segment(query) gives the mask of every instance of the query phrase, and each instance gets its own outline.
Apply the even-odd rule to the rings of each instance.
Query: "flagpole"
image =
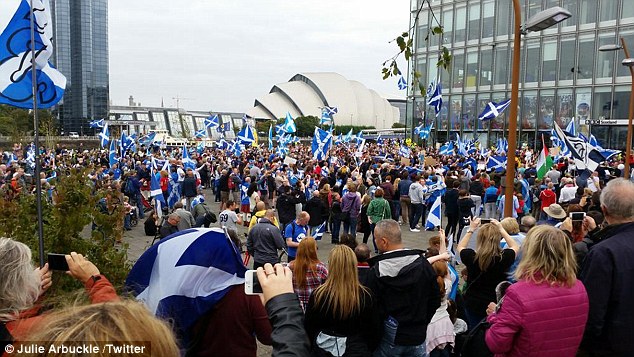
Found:
[[[37,218],[38,228],[39,258],[40,267],[43,267],[45,263],[44,252],[43,230],[41,190],[40,170],[41,171],[39,143],[39,120],[37,107],[37,75],[35,55],[35,11],[33,7],[33,0],[30,0],[30,29],[31,51],[32,92],[33,99],[34,131],[35,167],[36,201]]]

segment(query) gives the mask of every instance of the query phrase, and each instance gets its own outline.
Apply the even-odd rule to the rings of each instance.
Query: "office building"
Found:
[[[518,145],[524,144],[541,146],[541,133],[547,142],[554,124],[564,127],[574,119],[579,130],[587,136],[589,129],[604,147],[625,148],[631,79],[629,70],[620,64],[624,57],[623,51],[599,52],[599,46],[618,43],[621,36],[634,51],[634,3],[630,0],[522,0],[522,21],[547,8],[559,5],[571,13],[572,17],[553,27],[541,32],[530,32],[522,37],[519,104],[518,115]],[[497,102],[510,98],[513,37],[513,17],[512,0],[430,0],[432,12],[425,4],[416,23],[414,40],[415,52],[410,64],[410,78],[413,70],[419,71],[426,86],[438,76],[443,88],[443,106],[438,118],[419,93],[409,93],[408,108],[408,126],[416,125],[426,112],[428,121],[435,120],[433,140],[443,142],[455,132],[461,133],[463,137],[477,136],[481,142],[495,143],[496,137],[505,136],[508,112],[491,121],[479,122],[477,118],[489,101]],[[443,45],[453,56],[449,71],[435,67]],[[437,25],[435,18],[444,28],[444,35],[428,35],[430,29]],[[411,0],[412,22],[422,1]]]
[[[60,128],[64,133],[73,132],[84,134],[91,134],[94,130],[89,128],[89,121],[93,119],[107,118],[108,113],[109,91],[108,21],[108,0],[50,0],[53,20],[53,44],[55,48],[52,63],[67,77],[67,86],[63,100],[55,109],[55,113],[60,122]]]

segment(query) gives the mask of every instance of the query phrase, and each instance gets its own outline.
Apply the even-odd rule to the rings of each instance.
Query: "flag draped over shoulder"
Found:
[[[193,325],[222,299],[232,286],[243,284],[246,270],[238,250],[224,232],[218,228],[207,229],[198,228],[182,231],[163,239],[143,253],[131,270],[126,280],[126,288],[157,317],[173,320],[176,328],[185,340],[189,340],[188,332]]]
[[[66,78],[48,62],[53,52],[52,39],[53,35],[52,20],[48,0],[31,0],[35,11],[31,10],[30,1],[24,0],[4,0],[3,9],[9,10],[6,14],[14,16],[0,16],[0,104],[6,104],[22,108],[33,109],[33,97],[31,37],[31,17],[33,13],[35,25],[35,59],[37,90],[37,102],[38,108],[50,108],[62,99],[66,85]]]

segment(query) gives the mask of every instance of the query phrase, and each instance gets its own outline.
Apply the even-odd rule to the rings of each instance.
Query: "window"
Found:
[[[455,35],[454,33],[455,38],[454,42],[465,42],[466,32],[466,23],[467,19],[466,14],[466,7],[462,6],[456,8],[455,24]]]
[[[592,98],[591,88],[578,88],[576,92],[575,109],[575,117],[574,119],[577,126],[581,123],[585,123],[585,120],[590,119],[591,111]]]
[[[443,27],[444,32],[443,36],[445,40],[444,39],[444,43],[452,43],[453,27],[453,11],[451,7],[444,7],[443,9],[442,20],[441,24]]]
[[[575,42],[576,38],[573,36],[562,36],[560,46],[559,58],[560,62],[559,75],[559,80],[570,80],[574,79],[574,74],[577,70],[575,66]]]
[[[525,74],[525,83],[536,82],[539,80],[540,46],[539,40],[532,40],[527,42],[527,48],[525,51],[526,55]]]
[[[539,130],[549,130],[553,128],[554,119],[555,111],[555,96],[554,90],[542,90],[540,93],[540,104],[538,122],[538,126]]]
[[[572,26],[576,26],[578,17],[577,14],[577,2],[580,0],[562,0],[562,4],[561,7],[567,10],[571,13],[571,17],[563,21],[562,20],[561,26],[564,27]]]
[[[510,52],[507,44],[499,44],[494,47],[495,59],[495,69],[493,74],[494,78],[494,84],[499,85],[507,84],[509,81],[509,66]]]
[[[557,42],[551,41],[553,42],[544,42],[542,47],[543,51],[542,58],[542,81],[555,81],[557,72]]]
[[[537,91],[524,91],[523,96],[521,108],[521,129],[536,129],[537,109]]]
[[[426,13],[421,13],[420,16],[419,21],[419,25],[417,31],[417,45],[418,49],[426,50],[428,45],[426,39],[428,35],[429,31],[427,17]]]
[[[593,61],[596,55],[595,50],[594,34],[590,35],[584,35],[580,36],[579,41],[579,47],[577,65],[577,79],[591,79],[593,74],[594,65]]]
[[[579,24],[581,25],[588,24],[592,24],[596,22],[597,14],[597,6],[598,0],[579,0]]]
[[[476,40],[480,39],[480,4],[471,4],[469,7],[469,31],[468,40]]]
[[[625,0],[621,0],[621,19],[623,20],[625,19],[634,20],[634,5],[633,7],[631,1]]]
[[[559,89],[557,93],[556,110],[555,123],[561,127],[561,128],[565,128],[571,119],[573,114],[573,102],[572,89]]]
[[[509,110],[506,110],[496,118],[490,120],[490,124],[491,130],[503,130],[508,114]],[[494,93],[492,97],[492,102],[499,103],[510,98],[504,93]]]
[[[493,0],[483,1],[483,9],[482,32],[482,38],[488,38],[493,36],[495,16],[495,4]]]
[[[606,52],[602,52],[598,51],[596,55],[597,59],[596,64],[595,76],[597,79],[602,78],[607,78],[611,79],[613,75],[614,65],[615,51]],[[599,42],[598,46],[607,45],[611,45],[616,44],[616,39],[614,33],[603,33],[599,35]]]
[[[478,116],[487,108],[488,104],[491,100],[490,99],[490,94],[482,94],[478,95],[478,104],[476,110],[476,119],[475,121],[477,126],[477,130],[488,130],[489,124],[492,120],[488,120],[482,121],[477,119],[477,115]]]
[[[430,54],[428,57],[427,61],[428,67],[427,79],[427,83],[425,84],[429,84],[432,80],[436,80],[437,79],[438,71],[437,63],[438,59],[436,54]]]
[[[625,66],[621,65],[623,59],[625,58],[624,51],[619,50],[617,56],[617,64],[618,62],[617,71],[617,76],[622,77],[628,77],[629,81],[630,74],[629,69]],[[627,27],[620,30],[619,36],[622,37],[628,46],[630,46],[630,44],[634,44],[634,27]],[[630,7],[634,8],[634,5]],[[632,52],[629,53],[632,54]]]
[[[455,50],[454,55],[452,59],[453,64],[452,67],[452,88],[462,89],[464,82],[464,50]]]
[[[598,119],[602,117],[606,119],[611,119],[611,110],[613,105],[612,98],[611,87],[596,87],[595,90],[594,97],[593,110],[591,118],[594,119]],[[582,121],[581,125],[585,124]]]
[[[422,56],[418,57],[417,65],[417,69],[416,70],[422,75],[419,79],[420,83],[424,84],[424,85],[428,83],[426,75],[427,75],[427,62],[426,57]],[[420,89],[419,91],[418,86],[414,87],[415,94],[420,94]]]
[[[505,0],[496,0],[497,4],[496,9],[497,9],[496,18],[497,27],[496,28],[496,36],[509,36],[510,32],[511,7],[511,1]]]
[[[477,86],[478,72],[478,52],[469,52],[467,55],[466,78],[466,87],[471,87],[473,88]]]
[[[492,67],[493,63],[493,52],[491,46],[484,46],[480,48],[480,65],[481,63],[479,86],[488,86],[492,83],[493,69]]]
[[[608,21],[616,20],[617,16],[617,0],[602,0],[600,3],[600,9],[599,16],[601,22]],[[624,3],[627,0],[623,0]]]
[[[477,125],[476,121],[478,121],[477,117],[479,113],[477,113],[477,108],[476,97],[474,93],[469,95],[465,95],[463,99],[463,108],[462,106],[463,111],[462,116],[462,126],[464,131],[474,131],[474,125]]]
[[[450,125],[449,130],[454,131],[460,131],[460,125],[462,114],[462,95],[455,95],[451,97],[450,120]]]
[[[615,87],[614,96],[612,104],[612,119],[626,119],[628,118],[630,91],[631,87],[629,86],[619,86]]]

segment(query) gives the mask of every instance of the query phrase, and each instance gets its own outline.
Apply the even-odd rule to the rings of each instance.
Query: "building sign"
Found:
[[[628,124],[628,119],[586,119],[585,121],[585,125],[600,125],[617,126],[621,125],[623,126],[627,126]]]

